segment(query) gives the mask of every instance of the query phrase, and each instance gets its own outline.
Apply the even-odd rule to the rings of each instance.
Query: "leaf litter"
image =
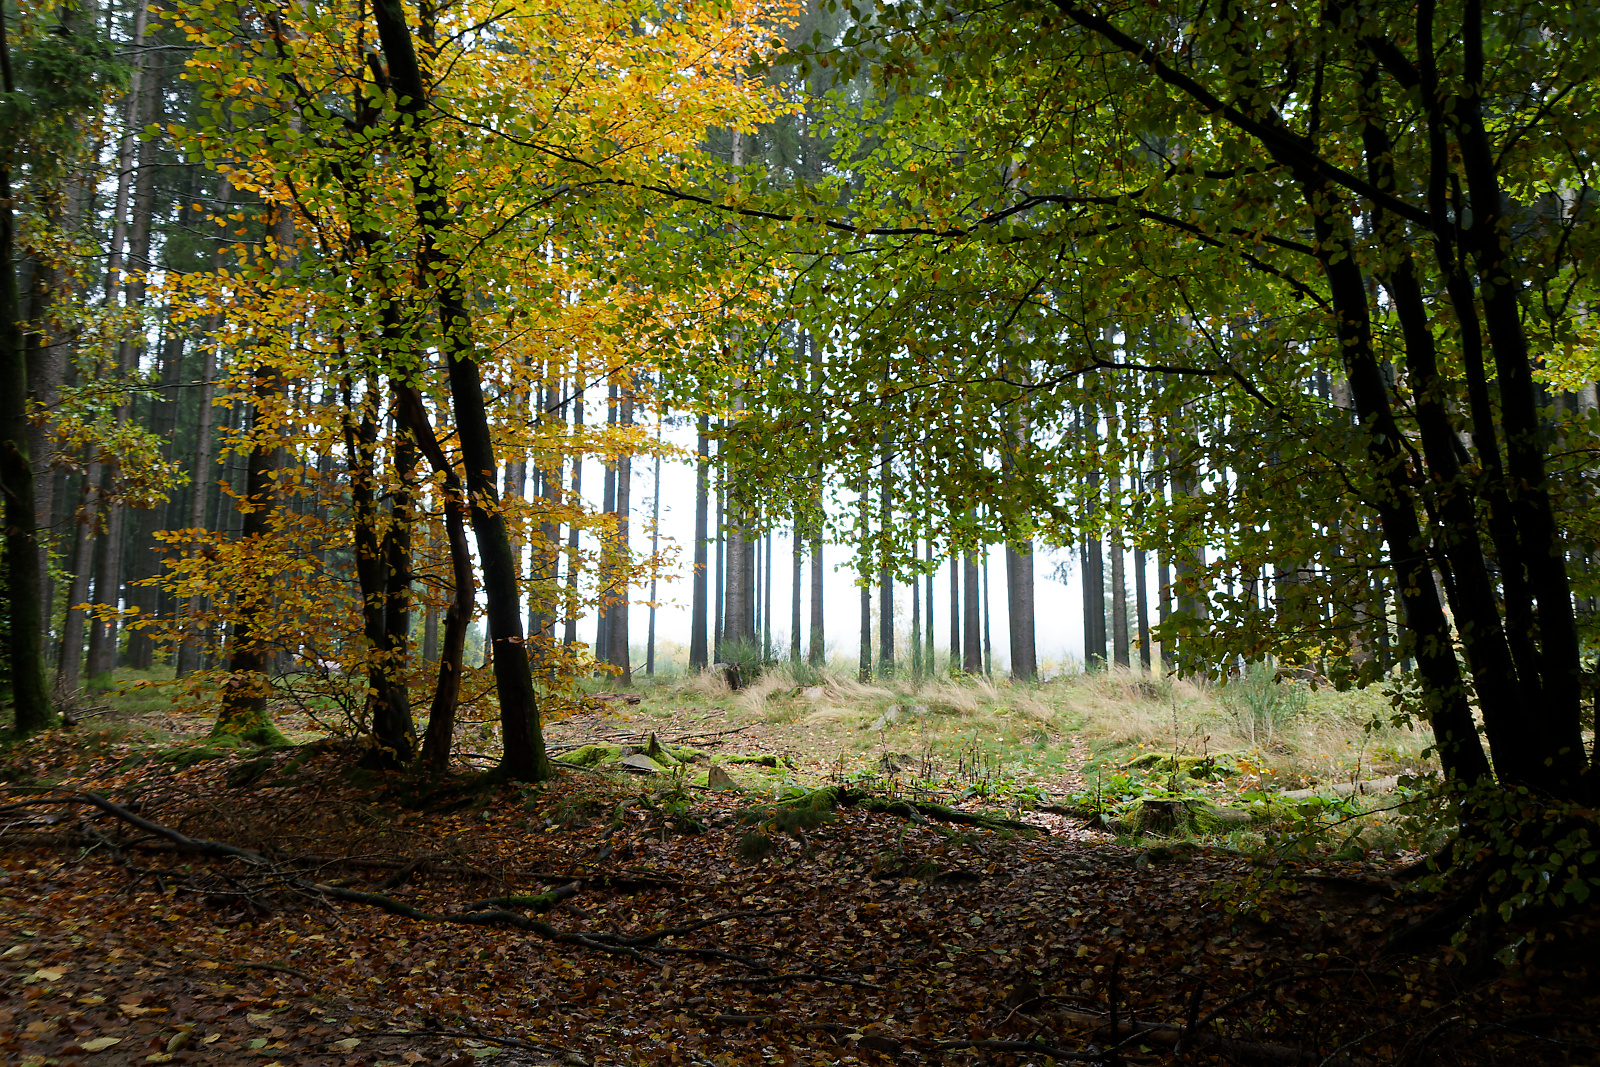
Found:
[[[8,777],[52,784],[7,787],[0,862],[0,1060],[24,1067],[165,1063],[291,1065],[739,1064],[1378,1063],[1596,1063],[1593,917],[1577,916],[1513,967],[1466,967],[1449,947],[1415,958],[1384,955],[1387,934],[1428,914],[1377,864],[1328,862],[1263,870],[1250,857],[1178,845],[1129,849],[1055,817],[1028,833],[840,804],[810,820],[789,820],[735,792],[684,791],[568,770],[544,785],[486,791],[466,777],[433,786],[356,770],[356,751],[327,743],[255,757],[227,755],[186,765],[130,760],[114,746],[87,755],[58,733],[14,749]],[[194,842],[222,842],[260,861],[197,851]],[[762,830],[770,845],[754,860],[740,842]],[[88,802],[91,791],[129,819]]]

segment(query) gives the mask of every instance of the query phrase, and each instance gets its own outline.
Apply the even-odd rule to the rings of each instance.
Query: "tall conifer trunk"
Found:
[[[708,635],[709,565],[709,416],[700,414],[697,426],[694,570],[692,577],[691,629],[689,651],[689,667],[690,671],[705,670],[709,665]]]
[[[41,648],[44,618],[40,577],[33,460],[30,454],[27,403],[29,393],[25,341],[19,324],[22,318],[15,266],[15,240],[9,146],[0,146],[0,494],[3,498],[6,559],[8,646],[16,734],[29,734],[53,725],[55,717],[45,680]],[[0,85],[9,97],[15,90],[8,41],[0,18]]]

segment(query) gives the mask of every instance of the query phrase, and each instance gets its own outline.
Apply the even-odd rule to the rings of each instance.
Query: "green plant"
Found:
[[[1304,715],[1308,704],[1308,695],[1305,686],[1293,680],[1280,680],[1273,666],[1260,662],[1248,664],[1244,671],[1228,680],[1220,695],[1221,702],[1241,736],[1247,737],[1253,746],[1270,745],[1278,732]]]

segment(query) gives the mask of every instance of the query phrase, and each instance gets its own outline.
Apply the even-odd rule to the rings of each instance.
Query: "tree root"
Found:
[[[890,800],[857,790],[838,788],[831,791],[838,806],[852,807],[862,810],[892,814],[911,819],[925,818],[947,823],[977,826],[990,829],[1039,834],[1046,833],[1041,827],[1004,817],[965,811],[934,802],[905,799]]]
[[[685,924],[631,937],[607,933],[581,933],[562,930],[548,923],[508,910],[506,904],[521,900],[558,902],[577,893],[576,882],[556,891],[531,898],[494,898],[473,903],[484,908],[456,913],[430,913],[383,893],[364,891],[308,880],[281,868],[258,853],[223,842],[191,837],[140,816],[92,792],[56,793],[53,799],[84,802],[145,832],[168,840],[178,849],[214,858],[243,861],[281,886],[318,898],[367,905],[416,921],[477,926],[509,926],[556,943],[629,958],[658,969],[666,964],[640,950],[667,939],[740,918],[770,917],[788,912],[731,912],[710,916]],[[428,858],[424,857],[400,868],[412,867]],[[746,962],[732,953],[725,958]]]

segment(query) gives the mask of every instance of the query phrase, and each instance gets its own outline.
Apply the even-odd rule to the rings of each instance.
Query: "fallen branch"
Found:
[[[281,880],[283,886],[321,897],[370,906],[417,921],[476,926],[509,926],[559,944],[573,945],[608,954],[624,956],[660,969],[665,963],[640,951],[638,946],[650,946],[663,939],[684,934],[738,918],[761,917],[787,912],[736,912],[710,916],[691,923],[627,938],[614,934],[587,935],[558,929],[550,924],[500,907],[457,913],[431,913],[384,894],[305,880],[281,869],[257,853],[222,842],[189,837],[180,832],[141,817],[91,792],[70,794],[152,835],[162,837],[184,850],[216,858],[241,859]]]
[[[1234,1060],[1246,1060],[1291,1066],[1319,1061],[1315,1053],[1289,1046],[1232,1039],[1207,1031],[1193,1032],[1183,1025],[1135,1019],[1114,1019],[1108,1015],[1076,1009],[1064,1009],[1054,1013],[1057,1018],[1083,1026],[1109,1030],[1115,1024],[1114,1036],[1129,1035],[1129,1039],[1118,1043],[1119,1048],[1138,1041],[1201,1051],[1221,1052]],[[1357,1067],[1371,1061],[1340,1056],[1319,1062]]]
[[[965,811],[938,803],[905,799],[889,800],[856,790],[838,788],[833,792],[837,803],[842,806],[897,815],[904,818],[924,817],[942,822],[1040,834],[1047,833],[1042,827],[1003,817]]]
[[[884,986],[839,976],[810,973],[788,973],[783,974],[760,976],[738,976],[712,980],[711,984],[721,985],[730,984],[763,985],[795,981],[807,981],[837,984],[877,991],[886,990]]]

